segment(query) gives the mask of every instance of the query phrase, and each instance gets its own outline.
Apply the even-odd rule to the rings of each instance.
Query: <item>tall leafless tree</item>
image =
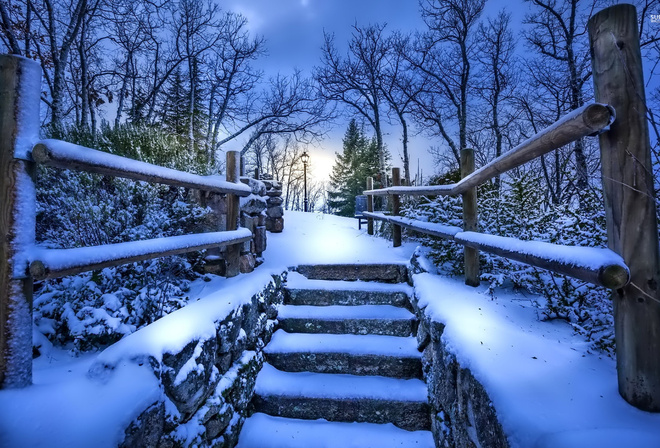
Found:
[[[383,102],[382,77],[385,71],[388,49],[384,32],[385,25],[374,25],[363,28],[355,25],[346,56],[341,56],[335,47],[334,36],[330,34],[324,34],[324,44],[322,48],[322,65],[316,68],[315,76],[321,86],[321,93],[325,99],[345,104],[355,114],[366,120],[373,128],[379,153],[381,174],[382,178],[386,180],[385,168],[386,158],[383,140]]]
[[[565,84],[562,89],[568,94],[564,105],[560,105],[564,112],[577,109],[584,104],[586,83],[591,78],[590,59],[586,34],[586,22],[591,15],[595,6],[595,0],[585,3],[578,0],[525,0],[532,5],[532,12],[526,16],[525,23],[530,26],[524,37],[531,49],[537,52],[541,61],[546,62],[537,66],[549,71],[556,71],[562,73]],[[580,139],[574,144],[573,149],[575,160],[576,184],[576,193],[587,191],[589,176],[589,172],[584,140]]]
[[[417,117],[436,133],[441,136],[450,150],[457,165],[460,160],[460,149],[467,147],[468,126],[470,110],[471,82],[474,74],[472,67],[476,57],[477,43],[475,37],[478,22],[485,5],[485,0],[421,0],[421,5],[423,18],[428,28],[428,32],[418,35],[414,47],[414,51],[409,55],[408,60],[420,78],[425,79],[426,88],[417,96],[416,105]],[[458,138],[451,135],[454,128],[458,130]]]

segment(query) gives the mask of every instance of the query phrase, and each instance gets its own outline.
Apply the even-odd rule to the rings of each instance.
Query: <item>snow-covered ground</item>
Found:
[[[495,300],[485,293],[485,288],[468,288],[458,279],[449,279],[429,274],[415,276],[416,293],[430,315],[446,324],[444,336],[462,364],[471,368],[476,378],[483,383],[492,399],[511,442],[518,447],[660,447],[660,415],[639,411],[625,403],[618,395],[614,360],[587,353],[585,341],[574,335],[570,326],[561,322],[539,322],[529,297],[509,291],[497,291]],[[126,426],[146,403],[151,403],[159,393],[157,382],[147,370],[120,361],[130,348],[121,343],[107,351],[73,358],[61,350],[54,350],[34,361],[34,384],[26,389],[0,391],[0,447],[112,447],[117,445]],[[153,344],[154,352],[181,344],[190,333],[206,331],[209,314],[220,313],[236,301],[261,289],[270,280],[270,274],[298,264],[361,262],[407,262],[416,247],[410,242],[395,250],[390,242],[358,231],[356,220],[325,215],[287,212],[283,234],[269,234],[265,262],[254,273],[229,279],[215,278],[209,282],[197,281],[190,290],[191,304],[179,313],[189,325],[198,317],[204,323],[171,330],[167,316],[140,333]],[[90,378],[87,373],[91,365],[101,360],[118,362],[113,375],[106,379]]]

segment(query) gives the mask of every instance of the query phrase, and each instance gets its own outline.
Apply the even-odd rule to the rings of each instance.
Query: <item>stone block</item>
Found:
[[[284,219],[282,218],[272,218],[268,217],[266,221],[266,229],[271,232],[274,233],[280,233],[283,231],[284,225]]]
[[[211,441],[219,436],[229,425],[233,416],[233,408],[230,406],[226,406],[223,411],[216,414],[204,423],[205,429],[205,437],[207,441]]]
[[[164,430],[165,410],[164,402],[158,402],[151,405],[134,420],[125,431],[123,440],[118,447],[123,448],[143,447],[148,448],[158,448],[160,440]]]
[[[240,256],[239,263],[239,269],[241,273],[248,273],[252,272],[255,268],[256,264],[256,258],[254,254],[250,253],[247,253]]]
[[[222,393],[223,399],[234,407],[235,412],[244,415],[250,401],[254,393],[254,387],[257,375],[261,369],[263,362],[263,358],[259,355],[252,355],[254,356],[244,357],[238,361],[239,365],[234,380]]]
[[[220,354],[230,353],[236,340],[239,336],[243,317],[241,312],[231,311],[233,312],[218,324],[216,335],[217,335],[217,353]]]
[[[283,207],[281,206],[271,206],[273,207],[268,207],[266,211],[267,216],[271,218],[282,218],[284,213]]]
[[[253,234],[258,224],[259,217],[258,216],[250,215],[242,211],[241,216],[241,226],[250,230]]]
[[[266,198],[265,200],[262,196],[251,195],[245,198],[241,198],[240,205],[241,211],[249,215],[256,215],[260,214],[263,210],[267,208]]]
[[[282,190],[282,183],[274,180],[262,180],[267,189],[271,189]]]
[[[182,420],[186,421],[206,399],[215,386],[211,380],[217,347],[216,337],[205,341],[199,340],[191,341],[179,353],[173,354],[167,353],[163,355],[163,362],[164,366],[162,380],[165,392],[175,405],[182,415]],[[204,367],[201,369],[189,369],[190,362]],[[184,378],[180,378],[180,373],[184,367],[188,371],[183,373]]]
[[[254,239],[255,253],[260,256],[267,248],[267,234],[265,226],[257,226],[254,233]]]
[[[265,184],[261,181],[253,178],[245,177],[241,177],[240,180],[243,183],[249,186],[251,189],[252,194],[260,196],[265,196],[267,188]]]
[[[258,222],[257,226],[265,226],[267,217],[265,213],[260,213],[262,214],[258,215]]]
[[[267,200],[267,204],[269,207],[278,206],[283,204],[284,200],[282,197],[269,197]]]

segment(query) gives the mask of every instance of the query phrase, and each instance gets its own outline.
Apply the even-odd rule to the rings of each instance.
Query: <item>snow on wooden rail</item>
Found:
[[[465,232],[458,227],[420,221],[394,216],[387,216],[380,213],[365,212],[364,215],[370,218],[382,220],[423,233],[448,239],[460,244],[537,267],[568,275],[591,283],[613,289],[621,288],[629,282],[630,273],[622,258],[611,250],[603,248],[568,246],[536,241],[525,241],[514,238],[491,235],[475,232]]]
[[[217,193],[232,194],[245,197],[252,192],[247,185],[221,180],[214,176],[202,176],[155,165],[54,139],[46,139],[36,144],[32,151],[32,158],[38,163],[53,167],[94,173],[181,187],[198,189]]]
[[[447,239],[454,240],[455,235],[463,231],[460,227],[444,225],[436,223],[432,223],[396,216],[386,215],[382,213],[368,212],[364,211],[363,215],[368,218],[376,219],[392,223],[422,233]]]
[[[390,188],[364,191],[365,195],[459,195],[484,182],[536,158],[581,138],[597,133],[604,129],[614,121],[615,115],[614,109],[607,105],[595,103],[584,106],[566,115],[552,125],[536,134],[516,147],[477,170],[457,183],[437,186],[389,187]]]
[[[185,235],[88,247],[65,249],[45,249],[33,248],[28,255],[30,262],[29,270],[32,277],[36,280],[66,276],[113,266],[165,256],[174,255],[217,247],[234,245],[248,241],[252,238],[252,233],[247,228],[240,228],[236,230]]]

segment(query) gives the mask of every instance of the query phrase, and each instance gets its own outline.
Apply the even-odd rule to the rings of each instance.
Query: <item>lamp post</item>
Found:
[[[308,206],[307,185],[307,165],[309,161],[309,155],[306,150],[301,156],[301,159],[303,163],[304,167],[304,212],[308,212]]]

